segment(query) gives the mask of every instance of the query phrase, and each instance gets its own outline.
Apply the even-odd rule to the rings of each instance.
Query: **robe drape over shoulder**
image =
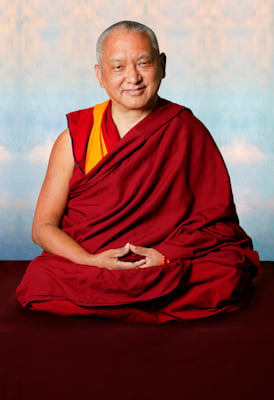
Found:
[[[75,160],[75,170],[70,183],[70,193],[67,208],[60,227],[92,254],[109,249],[122,247],[128,242],[142,246],[155,248],[171,261],[161,266],[128,270],[112,270],[76,264],[64,258],[44,252],[30,263],[24,277],[17,290],[18,301],[25,307],[68,315],[76,314],[109,316],[135,321],[160,323],[172,320],[185,320],[209,316],[225,311],[236,310],[244,304],[252,277],[259,271],[259,256],[252,248],[252,242],[239,225],[232,194],[229,176],[220,152],[208,131],[189,109],[168,101],[160,99],[158,108],[136,125],[121,140],[116,140],[110,150],[88,173],[84,173],[87,144],[93,124],[93,108],[71,113],[67,115]]]

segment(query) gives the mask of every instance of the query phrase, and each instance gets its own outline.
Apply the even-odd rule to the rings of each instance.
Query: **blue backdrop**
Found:
[[[190,107],[209,129],[222,152],[230,173],[235,200],[242,227],[249,233],[262,259],[274,259],[274,192],[273,177],[274,173],[273,94],[273,0],[252,0],[248,1],[228,0],[149,0],[42,0],[0,0],[0,92],[0,259],[30,259],[40,253],[40,249],[31,242],[31,225],[35,204],[45,172],[51,146],[55,138],[66,126],[65,114],[73,110],[91,106],[106,99],[106,95],[96,82],[93,71],[95,60],[95,44],[98,34],[109,25],[121,19],[133,19],[150,25],[158,34],[161,50],[167,53],[167,75],[160,92],[161,96]]]

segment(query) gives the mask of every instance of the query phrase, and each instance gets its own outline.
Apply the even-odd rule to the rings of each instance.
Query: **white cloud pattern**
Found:
[[[0,164],[2,164],[8,162],[10,158],[10,154],[8,150],[4,146],[0,146]]]
[[[264,155],[261,149],[257,146],[253,144],[248,143],[245,137],[241,137],[239,138],[234,138],[232,143],[228,145],[221,146],[220,149],[223,156],[226,162],[233,165],[249,165],[256,164],[260,163],[263,159]]]
[[[40,164],[45,164],[48,162],[49,158],[49,157],[53,143],[53,141],[49,139],[44,144],[38,145],[33,148],[29,154],[28,157],[32,162]]]
[[[31,210],[33,210],[36,202],[36,197],[38,197],[34,194],[30,195],[27,199],[19,197],[14,197],[10,194],[6,193],[1,193],[0,196],[0,216],[3,214],[8,213],[12,211],[13,214],[30,211]]]

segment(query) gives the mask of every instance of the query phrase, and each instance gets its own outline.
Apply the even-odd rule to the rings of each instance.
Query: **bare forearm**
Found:
[[[93,255],[89,253],[71,237],[67,233],[63,232],[60,228],[52,224],[48,223],[43,223],[33,229],[33,241],[47,252],[61,256],[66,258],[73,262],[80,264],[92,265]]]
[[[144,267],[161,264],[162,256],[159,252],[154,249],[147,249],[142,247],[130,245],[128,242],[123,248],[107,250],[97,254],[90,254],[80,245],[66,233],[62,231],[59,227],[51,223],[35,223],[33,229],[33,238],[34,242],[44,249],[46,252],[58,255],[68,259],[74,263],[95,266],[100,268],[115,269],[128,269]],[[129,253],[131,251],[140,255],[144,255],[143,259],[134,262],[122,261],[119,259]]]

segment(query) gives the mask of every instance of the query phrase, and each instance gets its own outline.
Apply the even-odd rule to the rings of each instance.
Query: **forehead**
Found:
[[[110,57],[120,54],[120,55],[125,54],[138,55],[138,53],[142,53],[150,55],[155,51],[152,46],[150,38],[147,33],[134,30],[128,30],[124,28],[119,28],[109,33],[106,37],[103,43],[102,48],[103,56]]]

